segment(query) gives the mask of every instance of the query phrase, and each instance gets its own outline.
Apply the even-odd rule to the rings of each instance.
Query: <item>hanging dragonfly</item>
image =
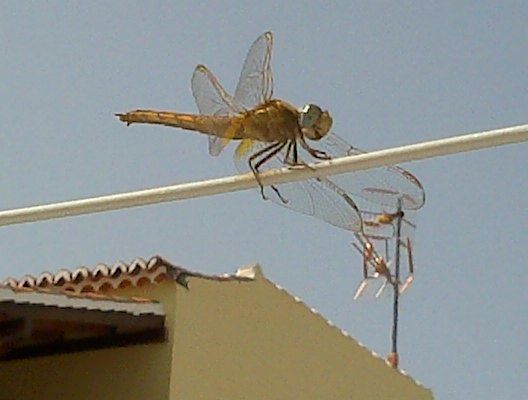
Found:
[[[253,43],[246,57],[234,96],[229,95],[210,71],[203,64],[196,67],[191,82],[192,91],[200,114],[192,114],[151,110],[137,110],[115,115],[128,125],[135,123],[158,124],[207,134],[209,141],[209,154],[217,156],[231,140],[240,141],[234,156],[235,165],[242,172],[252,171],[259,183],[262,196],[280,205],[323,220],[338,227],[355,232],[363,232],[362,210],[357,206],[357,199],[361,198],[361,203],[377,205],[380,214],[394,213],[398,198],[402,203],[402,210],[416,210],[423,206],[426,197],[420,182],[410,172],[398,167],[386,167],[327,178],[317,178],[265,187],[260,182],[259,173],[265,170],[287,166],[307,165],[322,160],[363,153],[330,131],[333,122],[329,112],[312,103],[298,109],[285,101],[273,98],[273,77],[271,67],[271,56],[273,41],[271,32],[266,32]]]

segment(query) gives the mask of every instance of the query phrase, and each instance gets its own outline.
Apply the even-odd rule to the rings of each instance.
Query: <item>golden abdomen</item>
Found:
[[[233,116],[218,116],[187,114],[167,111],[145,110],[136,110],[123,114],[116,114],[120,120],[128,124],[139,123],[156,124],[170,126],[236,140],[249,139],[267,142],[283,142],[294,139],[300,135],[298,124],[299,113],[292,105],[280,100],[271,100],[246,112]]]

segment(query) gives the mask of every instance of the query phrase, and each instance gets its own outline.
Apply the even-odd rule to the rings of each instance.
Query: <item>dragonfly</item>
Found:
[[[252,171],[259,185],[262,197],[298,212],[312,216],[343,229],[355,232],[363,232],[363,215],[358,204],[362,204],[372,215],[372,204],[376,204],[379,215],[392,215],[399,199],[404,210],[416,210],[424,206],[425,194],[420,181],[409,172],[397,166],[385,167],[326,178],[312,178],[307,180],[263,187],[258,176],[263,171],[276,168],[304,166],[334,158],[365,153],[330,131],[333,123],[330,113],[317,105],[310,102],[299,109],[285,101],[273,97],[273,76],[271,66],[273,39],[272,32],[266,32],[257,38],[249,49],[233,97],[226,91],[206,66],[200,64],[196,67],[191,80],[191,88],[200,114],[140,109],[115,115],[128,125],[138,123],[163,125],[207,134],[209,143],[209,153],[213,156],[219,155],[229,142],[234,140],[240,142],[234,153],[234,163],[241,172]]]

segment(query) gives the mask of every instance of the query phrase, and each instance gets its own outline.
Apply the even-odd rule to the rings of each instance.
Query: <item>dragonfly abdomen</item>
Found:
[[[218,116],[207,116],[192,114],[177,113],[167,111],[145,110],[136,110],[121,114],[116,114],[120,120],[124,122],[128,125],[135,123],[155,124],[179,128],[222,137],[226,137],[230,135],[228,131],[230,130],[236,117]]]

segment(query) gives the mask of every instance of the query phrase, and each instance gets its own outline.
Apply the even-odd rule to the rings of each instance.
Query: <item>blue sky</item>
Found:
[[[298,105],[314,102],[332,111],[335,133],[363,149],[379,149],[489,129],[528,123],[528,79],[528,6],[521,2],[398,2],[215,2],[89,2],[5,3],[0,14],[0,180],[3,192],[1,210],[231,175],[235,171],[229,151],[217,158],[209,157],[205,138],[188,132],[148,126],[124,127],[112,114],[142,107],[195,112],[189,81],[196,63],[207,64],[229,91],[233,90],[249,44],[264,31],[273,30],[275,41],[273,64],[276,96]],[[400,339],[401,366],[435,392],[437,399],[517,399],[526,396],[528,315],[526,311],[528,198],[526,163],[528,144],[522,144],[405,164],[424,184],[428,199],[419,216],[415,250],[417,274],[414,287],[402,299]],[[386,355],[390,347],[391,299],[351,301],[361,275],[361,258],[350,248],[351,234],[261,200],[256,190],[206,198],[10,227],[0,228],[1,277],[126,260],[160,254],[177,264],[204,272],[232,272],[246,263],[259,262],[268,277],[299,297],[376,352]]]

